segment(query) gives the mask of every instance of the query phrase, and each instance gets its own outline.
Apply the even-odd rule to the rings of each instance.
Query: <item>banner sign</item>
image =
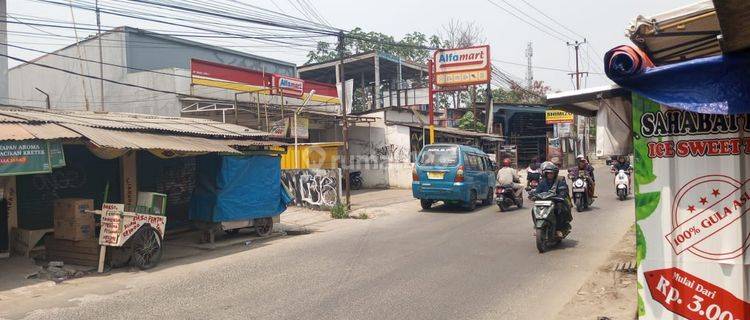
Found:
[[[668,108],[635,94],[632,99],[633,115],[637,258],[639,264],[638,285],[640,319],[723,319],[750,319],[750,292],[746,289],[750,279],[749,267],[750,263],[750,219],[747,214],[750,209],[750,115],[709,115]]]
[[[102,207],[101,224],[99,243],[101,245],[119,247],[126,243],[143,225],[148,224],[159,232],[159,236],[163,237],[165,231],[166,221],[165,216],[125,212],[125,204],[104,203]]]
[[[25,141],[4,141],[0,142],[0,176],[29,174],[44,173],[50,173],[52,168],[50,158],[49,146],[46,141],[36,140],[29,140]]]
[[[574,114],[560,110],[545,110],[545,121],[547,125],[552,124],[573,123],[574,121]]]
[[[296,128],[296,129],[293,128],[290,132],[290,138],[294,138],[296,134],[296,138],[307,139],[309,138],[309,118],[297,117]]]
[[[445,87],[462,86],[489,83],[491,79],[490,73],[491,71],[490,54],[490,50],[488,45],[474,47],[444,50],[437,50],[434,54],[433,58],[434,64],[434,70],[430,70],[434,75],[434,84],[441,87]]]
[[[58,142],[50,142],[49,145],[50,159],[51,167],[54,168],[64,167],[66,165],[62,143]]]
[[[252,92],[269,95],[278,93],[279,89],[291,96],[301,97],[315,90],[315,94],[311,97],[311,101],[333,104],[339,103],[335,84],[303,80],[287,76],[270,73],[197,59],[191,59],[191,84],[225,89],[233,91]]]
[[[273,122],[271,125],[270,135],[273,137],[282,138],[286,137],[289,129],[289,118],[284,118]]]
[[[278,75],[274,75],[274,83],[277,93],[282,93],[286,95],[298,96],[302,96],[304,93],[304,81],[301,79],[289,77]]]

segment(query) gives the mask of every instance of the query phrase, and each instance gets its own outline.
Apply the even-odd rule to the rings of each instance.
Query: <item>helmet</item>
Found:
[[[553,163],[549,161],[545,161],[540,167],[541,171],[545,174],[551,172],[552,172],[556,175],[558,174],[559,170],[559,168]]]
[[[585,160],[585,156],[583,154],[579,154],[576,158],[578,160]]]
[[[503,166],[508,167],[510,167],[512,163],[512,162],[510,158],[507,158],[503,159]]]

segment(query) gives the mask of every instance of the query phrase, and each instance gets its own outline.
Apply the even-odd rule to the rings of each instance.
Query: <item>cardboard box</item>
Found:
[[[68,199],[59,199],[54,202],[53,217],[54,215],[54,238],[77,241],[94,238],[94,233],[95,223],[93,214],[87,213],[84,210],[93,210],[93,199],[86,199],[70,198]]]

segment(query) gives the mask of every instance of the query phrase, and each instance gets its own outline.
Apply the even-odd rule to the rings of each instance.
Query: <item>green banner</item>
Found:
[[[62,143],[58,142],[49,142],[50,161],[52,168],[56,168],[63,167],[66,165]]]
[[[50,159],[49,145],[46,141],[32,140],[27,141],[6,141],[0,142],[0,176],[28,174],[41,173],[47,173],[51,172],[52,167]]]

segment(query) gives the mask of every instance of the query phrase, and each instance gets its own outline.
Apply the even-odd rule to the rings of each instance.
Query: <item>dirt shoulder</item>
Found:
[[[628,262],[634,263],[636,255],[635,248],[635,228],[631,228],[610,254],[606,262],[597,269],[579,289],[577,293],[563,308],[556,318],[560,320],[566,319],[608,319],[615,320],[626,319],[630,320],[636,318],[637,303],[636,274],[617,271],[613,271],[615,265],[619,263]]]

